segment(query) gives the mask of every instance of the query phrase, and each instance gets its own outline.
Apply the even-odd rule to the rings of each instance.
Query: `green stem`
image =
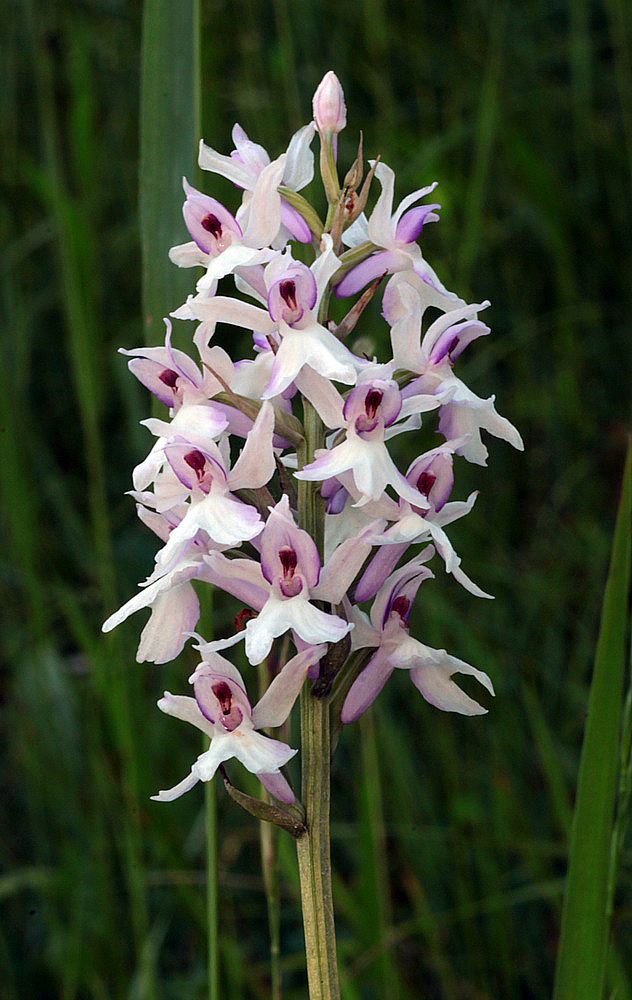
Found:
[[[307,831],[297,841],[297,850],[305,940],[307,970],[310,1000],[337,1000],[340,996],[338,977],[331,872],[329,820],[330,812],[330,758],[331,750],[329,708],[327,700],[314,698],[309,685],[305,685],[301,694],[302,801],[305,807]],[[312,483],[299,482],[298,502],[299,524],[314,538],[322,556],[324,536],[324,508],[320,492]],[[316,449],[323,446],[324,432],[319,416],[308,401],[304,400],[305,443],[299,450],[299,463],[301,467],[312,460]]]
[[[218,893],[217,862],[217,802],[215,781],[205,782],[206,855],[207,901],[207,951],[208,973],[208,992],[209,1000],[220,1000],[219,983]],[[208,745],[205,741],[205,750]]]
[[[279,828],[272,823],[261,821],[259,825],[261,862],[264,885],[266,895],[270,945],[271,1000],[281,1000],[282,990],[280,936],[280,888],[278,846]],[[272,677],[269,671],[269,660],[259,665],[259,693],[261,698],[271,682]],[[281,644],[281,655],[279,663],[283,664],[287,658],[287,645],[284,640]],[[261,796],[264,801],[269,801],[270,797],[264,787],[261,785]]]

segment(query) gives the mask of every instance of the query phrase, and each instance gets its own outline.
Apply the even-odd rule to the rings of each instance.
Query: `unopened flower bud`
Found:
[[[313,109],[314,119],[320,133],[328,133],[338,134],[346,125],[346,108],[343,91],[340,83],[334,72],[330,70],[324,76],[313,97]]]

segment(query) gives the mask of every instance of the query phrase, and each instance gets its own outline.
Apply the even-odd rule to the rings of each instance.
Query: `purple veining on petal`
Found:
[[[425,499],[429,501],[436,512],[440,511],[448,500],[454,484],[453,464],[452,455],[446,451],[440,451],[429,456],[422,456],[414,461],[408,471],[406,477],[410,484],[416,487]],[[428,509],[419,512],[425,517],[428,513]]]
[[[298,263],[289,267],[283,276],[276,281],[271,287],[268,294],[268,311],[273,320],[277,322],[282,320],[291,327],[299,323],[303,316],[315,307],[317,296],[317,288],[315,280],[309,268],[304,265]]]
[[[393,273],[400,260],[400,255],[392,251],[382,251],[371,256],[349,271],[335,288],[335,294],[337,298],[345,297],[355,294],[372,281],[388,273]]]
[[[437,364],[445,358],[452,364],[469,344],[474,340],[491,332],[487,325],[479,321],[468,320],[458,324],[455,324],[444,331],[437,339],[430,354],[429,361],[433,364]]]
[[[187,197],[183,207],[184,220],[191,237],[202,251],[214,255],[220,253],[230,245],[234,240],[242,238],[242,230],[234,217],[220,202],[196,190],[184,178],[183,185]]]
[[[311,232],[306,222],[297,210],[282,198],[281,201],[281,222],[295,239],[303,243],[310,243],[312,238]]]
[[[439,216],[434,210],[442,207],[437,204],[420,206],[412,209],[405,213],[399,221],[396,228],[396,239],[399,243],[406,244],[411,244],[416,242],[421,235],[425,223],[439,222]]]

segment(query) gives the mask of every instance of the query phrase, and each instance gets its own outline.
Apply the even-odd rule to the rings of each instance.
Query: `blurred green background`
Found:
[[[632,21],[626,0],[531,0],[527,3],[360,0],[346,4],[312,0],[202,2],[202,135],[226,152],[235,120],[276,156],[311,113],[311,94],[324,72],[334,67],[346,91],[350,119],[340,156],[348,161],[360,126],[369,157],[379,151],[397,173],[400,194],[437,178],[443,219],[424,235],[424,252],[449,287],[476,300],[489,296],[494,336],[473,346],[462,363],[462,376],[480,396],[496,392],[498,408],[522,430],[525,455],[491,440],[489,469],[459,468],[457,494],[481,487],[476,509],[451,532],[468,574],[498,599],[477,602],[442,573],[421,591],[414,632],[489,672],[498,692],[487,718],[468,719],[437,713],[397,675],[363,723],[345,731],[335,759],[333,798],[335,893],[344,997],[449,1000],[550,997],[571,814],[601,598],[621,474],[628,412],[632,205]],[[143,343],[138,192],[141,2],[8,0],[2,20],[1,117],[3,388],[0,394],[3,552],[0,569],[3,669],[1,792],[3,811],[0,953],[2,999],[202,998],[205,994],[204,822],[199,790],[170,806],[149,802],[152,793],[179,780],[199,750],[196,735],[155,710],[163,688],[184,692],[192,655],[165,667],[134,664],[140,617],[106,638],[99,625],[150,570],[155,546],[123,493],[151,438],[138,424],[150,402],[115,349]],[[266,917],[257,825],[219,790],[221,987],[225,999],[269,997]],[[282,938],[286,997],[304,997],[302,937],[293,844],[281,838]],[[615,896],[608,996],[632,997],[632,903],[629,846]],[[385,352],[388,333],[375,305],[362,330]],[[219,632],[235,614],[232,600],[217,597],[214,624]],[[205,176],[205,191],[236,201],[230,187]],[[400,440],[403,461],[416,455],[414,440]]]

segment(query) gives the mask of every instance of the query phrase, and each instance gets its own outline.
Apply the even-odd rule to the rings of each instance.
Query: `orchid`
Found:
[[[229,156],[201,143],[199,162],[206,174],[227,177],[239,191],[233,205],[184,183],[183,220],[191,240],[171,249],[174,264],[205,269],[185,303],[175,303],[162,345],[123,349],[131,372],[167,411],[141,421],[155,438],[149,454],[133,471],[131,492],[140,519],[161,540],[152,571],[134,596],[104,622],[108,632],[142,608],[149,611],[136,659],[167,663],[192,639],[203,660],[190,678],[195,697],[165,693],[158,708],[202,730],[210,743],[181,782],[153,798],[170,802],[220,771],[230,795],[242,806],[296,835],[306,927],[325,925],[308,963],[312,995],[338,997],[332,914],[318,903],[331,895],[326,859],[331,733],[365,713],[392,675],[405,670],[426,701],[445,711],[474,716],[487,711],[451,679],[458,673],[472,676],[493,696],[489,676],[443,649],[428,647],[411,634],[411,614],[421,583],[435,579],[428,563],[434,559],[472,595],[490,597],[465,572],[445,528],[472,512],[479,491],[462,500],[452,498],[458,459],[484,466],[489,458],[482,431],[522,448],[519,432],[495,410],[494,396],[480,398],[454,372],[465,349],[492,331],[479,317],[490,302],[468,303],[446,289],[426,258],[429,224],[440,221],[432,182],[408,195],[394,208],[395,172],[377,158],[366,173],[362,146],[340,185],[337,137],[348,121],[344,92],[331,70],[313,95],[314,120],[297,131],[276,159],[235,124]],[[380,311],[390,336],[390,350],[377,357],[364,356],[354,336],[387,274]],[[201,621],[199,592],[210,586],[238,602],[231,634],[209,635],[211,621]],[[232,759],[257,776],[274,802],[254,800],[232,784]],[[318,132],[326,214],[299,194],[314,177],[312,140]],[[298,698],[301,703],[301,742],[296,750],[269,731],[286,725]],[[172,345],[172,320],[194,325],[195,358]],[[298,801],[282,769],[300,751],[303,755],[303,802]],[[329,299],[354,295],[369,286],[339,322],[329,318]],[[393,445],[411,442],[408,463],[400,468]],[[223,323],[230,328],[229,350],[216,343]],[[381,187],[372,210],[368,206],[375,178]],[[262,686],[255,704],[248,693],[254,684]],[[245,663],[243,675],[223,654]],[[427,309],[440,313],[428,324]]]
[[[469,715],[483,714],[487,711],[460,689],[451,679],[454,673],[471,674],[493,695],[494,691],[489,677],[483,672],[441,650],[432,649],[409,635],[409,618],[413,602],[421,583],[434,575],[423,563],[433,553],[429,552],[423,556],[401,568],[389,577],[377,594],[371,610],[370,620],[358,609],[354,609],[353,614],[363,636],[357,640],[357,648],[376,647],[376,651],[367,665],[352,685],[343,705],[341,716],[343,722],[348,723],[357,719],[375,699],[394,670],[399,668],[409,670],[411,679],[426,700],[442,710]]]
[[[175,696],[166,691],[157,706],[165,713],[190,723],[210,738],[210,748],[199,756],[186,777],[171,789],[161,791],[152,798],[160,802],[172,801],[191,789],[199,781],[210,781],[220,765],[234,757],[252,773],[256,775],[267,790],[282,802],[295,802],[294,792],[280,770],[297,752],[284,743],[261,734],[260,729],[280,726],[287,718],[310,668],[323,655],[324,647],[314,646],[288,661],[256,705],[251,707],[241,675],[232,664],[217,653],[211,653],[208,661],[203,661],[189,679],[196,697]]]

